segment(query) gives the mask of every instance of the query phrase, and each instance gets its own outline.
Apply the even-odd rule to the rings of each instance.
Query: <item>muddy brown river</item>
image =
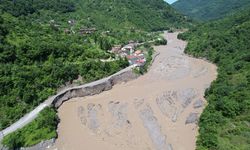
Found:
[[[53,149],[64,150],[195,150],[196,137],[198,133],[197,120],[206,105],[204,94],[205,90],[217,76],[216,66],[203,60],[190,57],[184,54],[185,42],[177,39],[177,33],[164,33],[165,38],[169,41],[167,46],[156,46],[155,51],[159,53],[152,65],[148,73],[135,80],[122,84],[116,85],[110,90],[94,96],[72,99],[66,102],[59,108],[58,113],[61,121],[58,127],[58,138]]]

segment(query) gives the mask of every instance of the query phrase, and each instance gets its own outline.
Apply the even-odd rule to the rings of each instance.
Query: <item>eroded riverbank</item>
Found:
[[[86,149],[97,150],[101,149],[116,150],[148,150],[152,149],[161,150],[194,150],[195,146],[196,136],[199,131],[195,122],[203,110],[205,101],[203,97],[205,90],[216,77],[216,66],[203,60],[192,58],[183,54],[186,42],[177,39],[177,33],[165,33],[165,37],[168,41],[168,45],[155,47],[155,50],[160,53],[155,60],[147,74],[127,83],[116,85],[109,91],[104,92],[98,95],[81,98],[75,98],[64,103],[58,110],[61,121],[58,127],[58,138],[56,142],[56,148],[60,150],[77,150]]]

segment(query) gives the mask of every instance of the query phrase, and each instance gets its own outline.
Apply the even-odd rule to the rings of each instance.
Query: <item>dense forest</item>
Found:
[[[162,0],[131,0],[127,1],[121,0],[110,1],[104,0],[90,0],[82,2],[80,6],[83,14],[87,14],[90,18],[90,21],[96,24],[102,24],[101,28],[110,28],[114,29],[120,26],[132,27],[136,27],[140,29],[155,31],[159,30],[168,29],[168,27],[173,27],[177,28],[182,26],[186,24],[187,19],[182,15],[181,15],[166,3]],[[106,22],[114,22],[111,24]]]
[[[199,25],[191,29],[187,32],[179,35],[179,38],[186,40],[189,42],[185,52],[197,57],[204,57],[218,65],[218,78],[212,85],[210,89],[206,91],[206,97],[208,104],[201,116],[199,123],[199,133],[197,144],[197,150],[250,150],[250,70],[250,9],[240,12],[232,16],[227,17],[221,20],[216,21]]]
[[[203,21],[216,19],[225,17],[225,16],[233,13],[242,9],[244,9],[250,6],[250,0],[179,0],[173,4],[171,5],[185,15],[189,16],[198,20],[203,20]]]
[[[182,15],[176,11],[169,5],[162,0],[132,0],[128,1],[120,0],[20,0],[16,1],[10,0],[1,0],[0,8],[5,12],[7,12],[17,17],[30,15],[33,14],[32,16],[36,17],[38,23],[45,21],[50,21],[47,19],[53,19],[56,21],[67,21],[67,19],[71,19],[76,21],[76,27],[86,26],[91,27],[95,26],[99,29],[106,30],[113,30],[121,28],[126,29],[134,28],[140,30],[154,31],[164,29],[171,27],[180,27],[187,24],[187,18]]]
[[[155,38],[156,34],[148,34],[149,32],[163,29],[167,29],[176,25],[181,26],[186,24],[186,18],[178,13],[162,0],[151,1],[149,0],[137,0],[127,1],[119,0],[115,1],[103,0],[22,0],[15,1],[11,0],[0,0],[0,78],[0,130],[5,128],[17,120],[51,95],[55,94],[58,88],[65,85],[65,83],[71,83],[81,75],[82,79],[81,83],[89,82],[109,75],[127,66],[128,64],[127,60],[121,58],[116,61],[110,62],[101,62],[100,59],[107,59],[115,56],[107,51],[115,44],[125,44],[130,40],[141,42],[151,40]],[[86,29],[93,30],[90,34],[81,33]]]

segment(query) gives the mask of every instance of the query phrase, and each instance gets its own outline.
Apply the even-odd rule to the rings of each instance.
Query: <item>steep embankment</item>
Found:
[[[116,84],[129,81],[138,77],[140,75],[134,73],[133,68],[136,66],[132,65],[110,76],[84,85],[67,88],[61,91],[56,95],[52,96],[33,110],[33,111],[27,114],[18,121],[7,128],[1,131],[0,132],[0,142],[4,135],[5,137],[2,142],[6,147],[7,145],[9,149],[13,149],[22,147],[26,147],[28,150],[30,146],[35,145],[33,149],[38,149],[41,147],[46,148],[47,144],[52,145],[55,143],[50,139],[57,137],[56,128],[59,121],[56,115],[56,111],[53,109],[47,107],[52,106],[56,108],[60,107],[64,102],[72,98],[79,97],[85,97],[85,96],[98,94],[104,91],[110,90]],[[44,143],[43,144],[44,140],[50,140]],[[0,143],[0,149],[2,148]]]
[[[199,133],[200,133],[197,144],[198,146],[198,150],[202,150],[206,149],[213,150],[215,149],[220,150],[230,149],[231,150],[246,150],[250,149],[250,101],[250,47],[249,43],[250,39],[250,10],[240,12],[233,16],[217,21],[200,25],[192,29],[179,37],[183,39],[186,39],[189,43],[186,49],[186,52],[197,57],[204,57],[217,64],[218,66],[218,79],[213,83],[211,88],[206,93],[206,99],[208,100],[209,104],[203,113],[200,120],[199,126],[200,128]]]
[[[149,72],[135,80],[114,86],[110,91],[104,92],[98,95],[81,98],[74,98],[64,103],[59,109],[59,114],[60,122],[58,128],[58,138],[56,142],[56,147],[60,149],[73,149],[77,150],[83,147],[95,150],[103,149],[116,150],[138,150],[153,149],[162,150],[183,149],[194,150],[195,146],[196,136],[198,131],[196,123],[204,107],[205,101],[203,97],[205,90],[216,77],[216,66],[203,60],[195,59],[182,54],[187,43],[177,39],[177,33],[165,33],[164,37],[168,39],[168,45],[155,47],[156,52],[160,53],[156,58],[149,70]]]
[[[202,21],[216,19],[221,18],[229,14],[240,10],[248,7],[249,5],[250,7],[250,0],[179,0],[173,4],[171,5],[175,8],[184,14],[199,20],[204,20]]]

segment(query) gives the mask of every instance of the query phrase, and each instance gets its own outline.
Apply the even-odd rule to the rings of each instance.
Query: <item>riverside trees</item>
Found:
[[[249,43],[250,39],[250,10],[242,11],[232,16],[216,21],[199,25],[186,33],[178,35],[180,36],[178,37],[189,41],[186,52],[197,57],[204,57],[217,64],[218,66],[218,78],[206,92],[206,98],[209,104],[208,105],[201,116],[199,124],[199,135],[197,143],[199,150],[212,150],[216,149],[221,150],[227,149],[234,150],[243,150],[250,149],[250,131],[249,127],[250,119],[250,76],[250,63],[249,59],[250,53],[250,47]]]

